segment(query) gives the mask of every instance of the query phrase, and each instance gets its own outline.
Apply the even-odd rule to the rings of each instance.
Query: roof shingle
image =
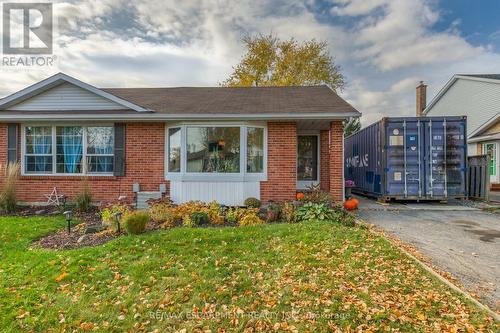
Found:
[[[253,87],[239,88],[217,87],[190,87],[168,88],[103,88],[102,90],[133,103],[149,109],[157,113],[172,114],[235,114],[298,113],[359,113],[359,112],[327,86],[297,86],[295,87]]]

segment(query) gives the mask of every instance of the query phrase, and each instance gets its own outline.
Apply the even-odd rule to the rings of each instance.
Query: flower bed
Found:
[[[87,214],[80,214],[76,216],[81,222],[69,233],[64,229],[45,237],[35,242],[35,246],[56,249],[64,249],[98,245],[127,234],[136,234],[175,227],[240,227],[273,223],[293,223],[313,221],[333,221],[350,226],[354,226],[354,216],[343,210],[341,206],[336,206],[331,204],[328,193],[313,188],[301,200],[278,203],[271,202],[263,206],[257,207],[260,203],[257,199],[247,200],[251,205],[243,207],[227,207],[214,202],[208,204],[196,201],[192,201],[181,204],[175,204],[168,199],[149,200],[149,210],[141,211],[135,210],[131,203],[119,201],[106,204],[101,207],[100,211]]]

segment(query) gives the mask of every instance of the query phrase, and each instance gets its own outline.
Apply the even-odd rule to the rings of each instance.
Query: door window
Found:
[[[300,181],[318,181],[318,136],[311,135],[309,136],[298,136],[298,150],[297,154],[298,158],[297,165],[297,179]]]
[[[496,159],[497,161],[496,145],[493,143],[489,143],[491,144],[485,144],[485,150],[486,154],[490,156],[490,163],[489,168],[490,172],[490,176],[495,176],[496,174]]]

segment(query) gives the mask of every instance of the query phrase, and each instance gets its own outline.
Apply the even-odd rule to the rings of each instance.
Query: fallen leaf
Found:
[[[67,277],[68,273],[64,272],[57,277],[55,279],[56,282],[59,282],[66,278],[66,275]]]

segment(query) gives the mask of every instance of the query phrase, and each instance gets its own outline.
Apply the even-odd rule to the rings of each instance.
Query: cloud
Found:
[[[244,34],[274,33],[283,38],[293,37],[299,40],[317,39],[327,41],[332,54],[349,82],[341,95],[364,114],[362,122],[366,125],[384,116],[414,114],[415,87],[421,79],[429,84],[429,99],[455,73],[500,72],[500,56],[488,45],[473,45],[460,35],[460,20],[456,20],[439,32],[435,27],[442,15],[437,0],[333,0],[329,3],[309,0],[246,0],[238,1],[222,0],[204,1],[144,0],[140,1],[120,0],[100,0],[74,1],[66,0],[55,2],[54,9],[58,30],[54,52],[58,56],[57,66],[51,68],[10,70],[0,66],[0,95],[11,93],[59,71],[65,72],[97,86],[213,86],[227,77],[244,52],[240,40]]]

